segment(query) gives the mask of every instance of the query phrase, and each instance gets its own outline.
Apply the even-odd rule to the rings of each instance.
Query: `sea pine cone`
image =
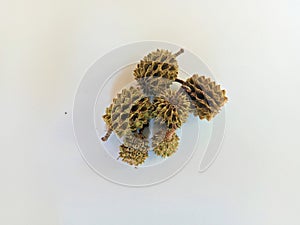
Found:
[[[155,134],[152,138],[152,145],[154,153],[162,157],[168,157],[175,153],[177,150],[179,143],[179,138],[177,134],[175,132],[172,136],[171,139],[168,140],[164,131],[159,131],[159,132]]]
[[[189,97],[181,88],[177,91],[171,90],[172,89],[167,89],[158,96],[160,97],[155,97],[153,103],[153,117],[157,118],[157,120],[160,124],[164,124],[165,123],[169,129],[173,128],[177,128],[181,127],[183,123],[187,120],[191,106]]]
[[[183,49],[178,52],[174,54],[166,50],[161,50],[158,50],[150,53],[142,60],[138,63],[136,68],[133,73],[135,78],[142,89],[147,96],[151,96],[156,95],[162,91],[168,88],[177,77],[178,73],[178,65],[176,59],[176,57],[182,53]]]
[[[143,163],[145,163],[144,162],[148,156],[148,151],[142,151],[129,147],[128,147],[123,144],[120,147],[119,158],[123,159],[121,160],[131,165],[137,166]]]
[[[146,124],[147,124],[150,118],[151,111],[145,110],[145,108],[151,107],[151,103],[150,103],[148,98],[143,95],[139,88],[130,87],[129,89],[122,89],[121,93],[117,94],[117,97],[113,99],[112,105],[106,109],[106,114],[102,117],[106,123],[108,127],[108,133],[113,130],[119,137],[123,137],[125,135],[130,132],[134,132],[141,128]],[[107,135],[101,139],[104,141],[107,140]],[[135,115],[137,111],[138,115]]]
[[[196,74],[189,78],[183,83],[182,87],[189,95],[192,101],[194,108],[192,111],[195,116],[199,116],[200,119],[204,119],[211,120],[220,110],[222,106],[226,103],[228,99],[225,95],[226,94],[225,90],[221,90],[220,85],[218,85],[208,77],[202,76]]]

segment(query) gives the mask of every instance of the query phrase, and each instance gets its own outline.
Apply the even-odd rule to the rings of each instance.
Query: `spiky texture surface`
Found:
[[[102,117],[107,126],[107,127],[111,127],[112,125],[111,117],[112,107],[112,103],[108,108],[107,106],[105,113]]]
[[[123,144],[120,147],[119,157],[125,162],[131,165],[137,166],[143,163],[145,163],[144,162],[148,156],[148,151],[142,151],[132,148],[128,147]]]
[[[176,57],[185,51],[181,49],[177,52],[173,54],[173,53],[167,50],[162,49],[158,49],[155,51],[151,52],[142,59],[134,71],[134,76],[137,81],[144,92],[147,96],[151,96],[155,95],[168,88],[169,88],[173,81],[177,78],[178,72],[178,65]]]
[[[126,135],[124,138],[124,142],[123,144],[128,147],[133,148],[140,151],[144,152],[149,151],[150,147],[149,146],[149,142],[147,138],[143,138],[143,137],[137,134],[129,134],[131,135]]]
[[[179,138],[177,134],[175,132],[173,135],[171,139],[169,140],[168,141],[165,137],[165,133],[164,131],[160,131],[152,137],[152,145],[154,153],[162,157],[168,157],[175,153],[178,147],[179,143]]]
[[[162,124],[164,123],[166,124],[168,128],[179,128],[187,120],[190,110],[191,103],[190,102],[189,96],[181,89],[177,91],[169,89],[167,89],[158,96],[160,97],[155,97],[153,103],[153,117],[157,118],[158,122]]]
[[[149,118],[149,114],[147,110],[144,111],[144,107],[148,106],[149,101],[142,93],[139,88],[131,87],[128,89],[122,89],[121,93],[117,94],[117,97],[113,99],[111,114],[111,121],[113,130],[119,137],[123,137],[125,135],[130,132],[134,132],[138,129],[143,127],[143,125],[148,123]],[[137,109],[139,113],[136,117],[131,108]]]
[[[168,88],[177,77],[178,73],[178,67],[172,64],[152,61],[144,61],[142,60],[137,66],[133,73],[136,80],[143,91],[147,96],[151,96],[159,94],[162,91]]]
[[[220,110],[223,105],[227,102],[226,91],[221,89],[219,84],[218,85],[208,77],[202,76],[196,74],[191,77],[187,79],[185,83],[181,87],[186,90],[190,97],[191,97],[194,108],[192,111],[195,116],[199,116],[200,119],[204,119],[211,120]]]
[[[173,54],[173,53],[167,50],[161,49],[157,49],[157,50],[150,53],[142,59],[145,61],[151,61],[155,62],[166,63],[176,65],[176,67],[178,67],[176,58],[179,54],[183,53],[183,49],[180,49],[177,53]]]

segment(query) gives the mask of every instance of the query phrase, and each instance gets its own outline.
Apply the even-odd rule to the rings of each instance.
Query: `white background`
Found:
[[[171,225],[267,225],[300,225],[300,144],[299,140],[300,110],[299,101],[300,71],[299,67],[300,37],[300,5],[298,0],[276,1],[243,1],[237,0],[185,1],[93,1],[59,0],[49,1],[17,0],[7,1],[1,0],[0,9],[0,210],[0,224],[7,225],[138,225],[142,224]],[[110,183],[97,175],[85,164],[76,148],[71,122],[73,98],[80,81],[88,67],[102,55],[114,48],[132,41],[139,41],[152,39],[172,42],[190,49],[204,60],[213,70],[217,79],[228,90],[229,102],[227,106],[227,130],[221,153],[211,168],[203,174],[197,172],[200,157],[197,153],[190,163],[176,176],[160,185],[144,188],[127,188]]]

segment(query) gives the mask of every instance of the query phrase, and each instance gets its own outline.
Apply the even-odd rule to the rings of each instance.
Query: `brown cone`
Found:
[[[226,103],[228,99],[225,95],[226,94],[225,90],[221,90],[220,85],[218,85],[208,77],[202,76],[196,74],[186,80],[182,86],[190,96],[192,100],[194,107],[193,112],[195,116],[199,116],[200,119],[204,119],[211,120],[220,110],[222,106]]]

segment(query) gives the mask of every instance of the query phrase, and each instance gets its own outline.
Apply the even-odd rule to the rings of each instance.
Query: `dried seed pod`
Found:
[[[225,90],[221,90],[220,85],[218,85],[213,81],[209,78],[195,74],[191,77],[186,80],[182,86],[189,95],[195,108],[192,111],[195,116],[199,116],[200,119],[204,119],[211,120],[220,110],[222,106],[226,103],[228,99],[225,95],[226,94]]]
[[[136,166],[142,164],[148,156],[148,152],[150,148],[148,139],[143,138],[139,135],[136,133],[134,134],[127,134],[124,138],[124,143],[120,147],[119,157],[125,162],[131,165],[135,165]]]
[[[132,148],[128,147],[123,144],[120,147],[119,158],[123,159],[121,160],[131,165],[137,166],[143,163],[145,163],[144,162],[148,156],[148,151],[142,151]]]
[[[182,53],[183,49],[178,52],[174,54],[166,50],[161,50],[157,49],[159,50],[150,53],[141,60],[134,71],[134,76],[140,86],[144,92],[147,96],[151,96],[155,95],[169,87],[172,83],[177,78],[178,72],[178,65],[176,59],[176,57]]]
[[[152,145],[154,153],[162,157],[168,157],[175,153],[178,147],[179,143],[179,138],[177,134],[175,132],[172,136],[169,141],[166,137],[165,138],[166,134],[164,131],[160,131],[152,137]]]
[[[189,97],[181,88],[177,91],[169,89],[167,89],[158,96],[160,97],[155,97],[153,103],[153,117],[157,118],[158,122],[161,124],[165,123],[169,129],[174,128],[179,128],[187,120],[191,106]]]
[[[110,116],[107,112],[102,119],[110,121],[111,125],[111,128],[120,138],[130,132],[134,132],[139,129],[143,127],[150,119],[151,110],[149,113],[147,108],[151,108],[151,104],[148,98],[143,95],[139,88],[131,87],[128,89],[122,89],[121,93],[117,94],[117,97],[113,99],[113,104],[112,102],[111,111],[109,108]],[[136,110],[139,113],[136,116]]]

